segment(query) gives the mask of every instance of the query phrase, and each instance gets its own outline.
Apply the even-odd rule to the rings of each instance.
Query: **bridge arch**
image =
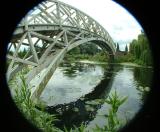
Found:
[[[116,50],[115,45],[111,37],[107,31],[95,20],[83,12],[71,6],[59,1],[55,0],[48,0],[43,2],[29,12],[17,26],[13,34],[13,36],[8,47],[8,52],[7,57],[10,61],[9,60],[9,65],[7,71],[7,80],[10,81],[15,75],[19,71],[20,71],[27,66],[32,67],[29,72],[25,75],[26,83],[27,81],[28,86],[32,88],[32,97],[34,98],[38,97],[45,87],[52,75],[56,68],[62,60],[66,53],[73,48],[87,42],[92,42],[97,44],[104,48],[110,55],[114,56]],[[20,57],[19,53],[24,46],[26,46],[28,50],[24,56]],[[12,51],[12,54],[8,54]]]
[[[67,51],[69,51],[74,48],[80,45],[88,42],[92,42],[100,46],[101,47],[102,47],[107,50],[110,54],[114,54],[111,48],[107,45],[106,46],[106,42],[102,39],[100,38],[96,38],[92,37],[90,38],[85,38],[85,39],[74,42],[73,44],[68,47]]]

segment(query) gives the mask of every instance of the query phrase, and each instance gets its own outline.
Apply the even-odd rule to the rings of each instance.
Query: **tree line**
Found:
[[[125,51],[123,52],[125,52],[124,56],[121,56],[115,57],[115,62],[131,62],[136,63],[141,65],[145,65],[149,66],[152,65],[152,56],[149,44],[147,37],[143,31],[139,34],[137,39],[131,40],[133,41],[129,44],[129,48],[126,44]],[[108,59],[108,57],[101,48],[98,48],[98,46],[94,44],[89,44],[83,44],[79,46],[74,48],[70,51],[67,54],[65,58],[65,59],[68,58],[68,60],[77,60],[86,59],[96,61],[105,61],[105,63]],[[23,58],[27,52],[28,49],[25,49],[24,47],[23,52],[21,49],[18,53],[18,56],[21,58]],[[119,48],[119,44],[117,42],[117,48],[116,52],[121,52]],[[9,54],[12,55],[13,55],[13,51],[10,51]]]
[[[130,44],[129,47],[129,53],[134,56],[135,60],[135,62],[145,65],[152,65],[152,58],[151,54],[152,56],[151,52],[148,39],[147,38],[147,37],[144,32],[140,32],[142,33],[139,35],[138,34],[138,38],[133,40]]]
[[[74,48],[70,51],[67,54],[64,59],[65,60],[71,61],[87,59],[88,60],[93,61],[106,62],[108,59],[108,57],[104,51],[100,48],[98,48],[98,46],[94,44],[87,43],[85,44],[79,45],[79,46]]]
[[[138,64],[143,65],[151,66],[152,64],[152,56],[150,48],[148,39],[147,38],[147,37],[143,31],[142,30],[141,34],[139,34],[137,39],[133,39],[131,43],[129,45],[129,49],[127,45],[126,44],[125,50],[126,54],[125,56],[121,56],[117,58],[116,57],[116,62],[133,62]],[[117,52],[120,51],[119,48],[119,44],[117,44]]]

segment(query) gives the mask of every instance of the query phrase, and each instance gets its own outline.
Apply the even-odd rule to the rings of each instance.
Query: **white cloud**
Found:
[[[101,24],[109,33],[115,42],[118,42],[120,45],[120,49],[123,50],[124,50],[125,45],[130,42],[131,42],[132,39],[137,38],[137,37],[140,32],[142,28],[131,14],[121,6],[118,4],[110,0],[59,0],[61,1],[68,4],[73,6],[79,9],[87,14],[93,18]]]

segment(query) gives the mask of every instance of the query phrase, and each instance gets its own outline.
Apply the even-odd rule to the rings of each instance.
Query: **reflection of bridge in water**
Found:
[[[29,12],[16,28],[10,43],[8,47],[8,52],[12,50],[14,52],[12,55],[8,53],[7,57],[10,61],[7,72],[7,79],[8,81],[13,78],[15,74],[23,69],[27,66],[31,66],[31,70],[24,76],[28,85],[32,88],[31,93],[33,98],[38,97],[41,93],[45,87],[52,75],[55,70],[67,52],[73,48],[82,44],[89,42],[96,44],[106,51],[110,56],[114,56],[115,52],[115,45],[112,39],[106,30],[97,22],[92,18],[81,11],[71,6],[55,0],[48,0],[43,2]],[[27,50],[25,55],[21,58],[18,54],[25,46]]]
[[[49,113],[54,114],[56,113],[59,120],[54,123],[58,128],[63,129],[64,129],[63,126],[70,130],[73,126],[74,128],[73,124],[77,127],[79,127],[80,126],[82,122],[86,124],[87,124],[91,121],[97,116],[98,110],[102,107],[104,103],[103,100],[107,98],[111,89],[113,80],[114,72],[113,73],[114,67],[114,66],[110,64],[106,66],[103,78],[94,89],[93,91],[87,94],[76,101],[69,103],[63,104],[59,104],[55,106],[48,106],[46,109]],[[99,100],[101,101],[98,101]],[[68,118],[69,117],[71,118]]]

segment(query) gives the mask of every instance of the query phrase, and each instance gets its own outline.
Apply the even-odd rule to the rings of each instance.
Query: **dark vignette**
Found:
[[[142,109],[141,110],[131,122],[120,131],[125,132],[131,132],[129,131],[138,132],[146,132],[159,131],[160,129],[158,125],[159,119],[158,120],[159,114],[158,115],[159,108],[158,95],[160,92],[159,86],[160,76],[160,62],[159,55],[160,49],[158,45],[159,45],[158,29],[159,21],[157,18],[159,16],[158,13],[158,8],[156,1],[147,0],[149,1],[143,0],[137,0],[131,1],[133,0],[128,1],[124,0],[115,0],[128,10],[138,21],[142,26],[148,38],[150,43],[150,47],[152,51],[154,67],[154,71],[152,83],[152,89]]]
[[[153,81],[152,90],[143,108],[137,115],[134,120],[123,129],[121,131],[131,132],[132,131],[137,132],[141,131],[142,132],[150,132],[155,130],[157,131],[159,130],[158,121],[158,104],[159,106],[158,99],[158,95],[160,92],[159,88],[160,86],[159,82],[160,80],[160,63],[159,54],[160,50],[159,45],[160,41],[158,41],[160,37],[158,34],[159,21],[158,18],[159,15],[157,6],[158,2],[157,3],[150,0],[115,0],[133,14],[142,26],[148,37],[151,44],[150,46],[153,54],[154,62],[154,76]],[[28,132],[37,131],[37,129],[33,127],[30,123],[25,120],[16,107],[14,103],[11,99],[9,91],[6,83],[5,76],[5,57],[7,45],[17,24],[26,13],[34,6],[43,0],[12,0],[10,1],[5,1],[1,2],[0,14],[1,18],[0,23],[1,21],[0,38],[0,78],[1,82],[0,83],[0,131],[6,131],[4,132],[11,131],[20,132],[24,131]]]

